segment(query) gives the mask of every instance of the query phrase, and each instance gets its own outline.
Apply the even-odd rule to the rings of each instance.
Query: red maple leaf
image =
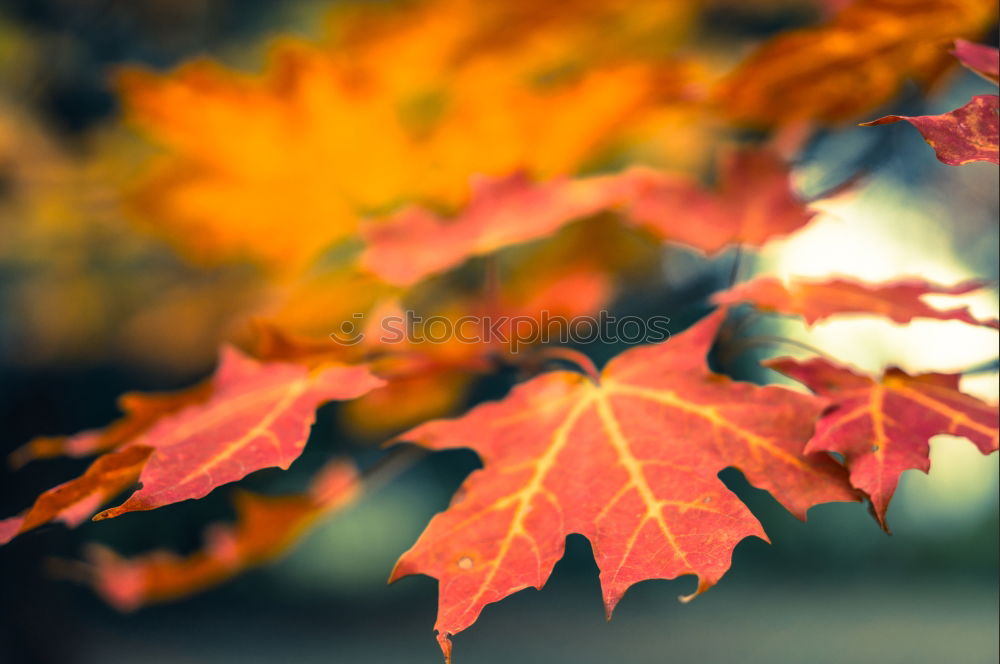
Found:
[[[928,440],[934,435],[949,434],[967,437],[984,455],[996,451],[998,443],[998,412],[996,407],[959,391],[960,374],[933,373],[910,375],[897,368],[889,368],[881,378],[873,378],[818,358],[802,362],[787,358],[768,361],[766,365],[803,383],[818,395],[829,399],[832,404],[817,424],[816,432],[806,448],[807,452],[836,452],[844,456],[852,484],[870,496],[874,512],[882,527],[886,528],[886,512],[902,471],[915,468],[927,473],[930,467]]]
[[[478,406],[459,419],[432,421],[399,437],[433,449],[472,447],[481,457],[485,467],[469,476],[450,509],[434,518],[413,548],[401,557],[391,578],[421,573],[440,580],[438,640],[448,657],[451,635],[473,624],[484,606],[527,587],[541,588],[563,551],[566,535],[580,532],[591,541],[601,574],[604,602],[609,615],[628,587],[641,580],[693,574],[699,578],[695,595],[714,585],[728,568],[734,546],[746,536],[766,537],[756,518],[716,477],[723,468],[736,467],[756,486],[765,489],[800,518],[812,504],[856,498],[842,467],[825,454],[809,455],[802,452],[824,402],[780,387],[763,387],[737,382],[709,371],[704,360],[725,313],[718,312],[667,343],[631,349],[610,362],[596,382],[578,373],[563,371],[544,374],[518,387],[503,400]]]
[[[110,499],[139,482],[140,486],[122,505],[100,512],[94,520],[109,518],[131,511],[152,509],[183,500],[203,497],[219,485],[238,480],[255,470],[275,466],[286,469],[303,451],[317,406],[330,400],[355,398],[385,384],[365,367],[327,364],[311,370],[297,364],[254,361],[233,348],[223,348],[219,367],[213,377],[211,398],[145,423],[142,432],[95,460],[84,474],[42,494],[25,514],[0,521],[0,543],[49,521],[59,520],[71,526],[79,524]]]
[[[688,176],[641,167],[631,168],[619,174],[579,178],[558,178],[537,184],[521,173],[504,178],[476,178],[471,199],[462,211],[450,219],[418,206],[408,207],[390,218],[368,224],[365,230],[367,247],[361,259],[363,266],[391,284],[409,286],[430,275],[456,266],[469,258],[550,235],[566,224],[603,211],[619,211],[623,222],[648,229],[665,241],[680,243],[711,255],[735,243],[758,247],[775,237],[785,235],[804,226],[815,215],[791,187],[789,167],[777,155],[761,148],[729,151],[722,159],[719,189],[710,191]]]
[[[144,466],[139,479],[141,486],[123,504],[99,513],[94,520],[111,518],[130,511],[146,510],[185,500],[203,497],[219,485],[238,480],[256,470],[268,467],[286,468],[301,454],[318,406],[328,401],[355,398],[385,384],[364,366],[330,365],[312,370],[292,363],[259,363],[230,348],[225,348],[214,381],[212,399],[163,418],[130,445],[154,448],[154,452]]]

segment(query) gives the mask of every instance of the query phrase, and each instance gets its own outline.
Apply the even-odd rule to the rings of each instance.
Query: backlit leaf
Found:
[[[704,360],[724,314],[720,311],[664,344],[639,347],[616,357],[602,372],[599,384],[576,372],[546,373],[514,389],[504,400],[480,405],[459,419],[429,422],[399,437],[435,450],[469,446],[482,457],[484,468],[471,474],[449,509],[433,518],[418,542],[399,561],[391,579],[423,573],[439,579],[438,641],[448,656],[451,636],[474,622],[485,605],[528,587],[541,588],[563,551],[566,535],[580,532],[591,541],[601,578],[605,606],[609,615],[629,586],[645,579],[697,575],[696,595],[715,584],[728,568],[733,548],[746,536],[766,537],[755,517],[716,477],[723,468],[737,467],[754,486],[766,489],[801,519],[809,507],[821,502],[856,499],[842,468],[827,455],[802,453],[823,401],[782,388],[739,383],[709,371]]]
[[[217,486],[237,480],[254,471],[273,466],[285,468],[298,457],[305,445],[317,406],[330,400],[355,398],[385,384],[364,366],[325,364],[312,369],[296,364],[276,362],[258,362],[227,346],[221,353],[220,365],[209,384],[169,396],[160,395],[150,401],[141,396],[133,404],[142,404],[105,432],[118,447],[97,458],[82,476],[43,493],[26,513],[0,522],[0,542],[56,519],[72,527],[87,519],[112,498],[138,483],[138,487],[122,505],[99,513],[94,519],[110,518],[130,511],[151,509],[183,500],[204,497]]]
[[[235,481],[256,470],[274,466],[285,469],[299,456],[306,443],[316,408],[327,401],[353,399],[385,383],[362,366],[332,365],[311,370],[295,364],[259,363],[230,348],[225,348],[215,377],[212,397],[203,404],[194,405],[163,418],[130,444],[155,449],[139,476],[141,486],[122,505],[100,512],[94,520],[111,518],[130,511],[152,509],[183,500],[203,497],[219,485]]]
[[[948,287],[913,279],[877,284],[870,284],[843,278],[821,281],[796,278],[786,283],[774,277],[765,276],[739,284],[728,290],[714,295],[713,300],[720,304],[748,303],[764,311],[801,316],[810,325],[835,315],[846,314],[870,314],[884,316],[897,323],[907,323],[916,318],[927,318],[943,320],[958,320],[973,325],[1000,328],[1000,321],[976,319],[966,307],[942,310],[930,306],[922,298],[928,295],[963,295],[983,288],[984,283],[971,281]]]
[[[536,184],[520,174],[500,179],[478,179],[470,203],[459,215],[448,219],[421,207],[412,207],[366,228],[368,247],[361,260],[365,267],[391,283],[408,286],[431,274],[453,267],[468,258],[549,235],[565,224],[607,210],[619,212],[623,221],[648,229],[667,241],[679,243],[712,254],[737,243],[758,248],[770,239],[790,233],[808,223],[814,214],[792,189],[787,165],[776,155],[766,150],[747,148],[726,153],[721,163],[718,190],[707,190],[691,177],[637,166],[619,174],[574,179],[562,178]]]
[[[886,528],[886,512],[903,471],[915,468],[927,473],[930,468],[928,440],[934,435],[945,434],[967,437],[984,455],[996,451],[998,444],[998,409],[958,390],[960,375],[934,373],[910,375],[897,368],[889,368],[882,377],[873,378],[819,358],[803,361],[784,358],[768,361],[766,365],[803,383],[819,396],[829,399],[831,404],[817,424],[816,432],[806,448],[807,452],[835,452],[844,455],[853,485],[870,496],[874,512],[881,525]]]

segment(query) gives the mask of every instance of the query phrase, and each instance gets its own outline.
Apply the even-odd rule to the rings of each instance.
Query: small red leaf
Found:
[[[995,84],[1000,84],[1000,52],[997,48],[970,42],[959,38],[955,43],[953,53],[965,67]]]
[[[889,115],[870,122],[861,123],[861,127],[894,123],[904,119],[918,129],[928,144],[934,149],[938,159],[945,164],[960,165],[976,161],[987,161],[1000,165],[1000,121],[998,117],[998,95],[976,95],[964,106],[947,113],[939,115],[911,116]]]
[[[936,434],[949,434],[967,437],[984,455],[996,451],[998,444],[998,409],[958,390],[960,374],[924,374],[912,376],[892,367],[878,380],[818,358],[803,362],[783,357],[764,364],[799,381],[818,395],[830,399],[832,405],[818,423],[816,432],[806,448],[808,452],[834,452],[844,455],[852,484],[870,496],[875,514],[881,525],[886,529],[886,512],[902,472],[914,468],[927,472],[930,468],[928,439]]]

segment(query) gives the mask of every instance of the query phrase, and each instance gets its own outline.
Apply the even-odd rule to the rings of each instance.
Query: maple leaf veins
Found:
[[[467,479],[450,509],[434,517],[415,545],[401,557],[391,578],[423,573],[439,579],[438,642],[450,659],[450,636],[474,623],[483,607],[527,587],[541,588],[563,551],[567,534],[582,533],[593,545],[608,615],[630,585],[643,580],[693,574],[698,577],[697,594],[712,586],[728,569],[735,544],[751,535],[767,539],[759,521],[716,476],[725,467],[739,468],[753,485],[767,490],[798,517],[819,502],[857,500],[842,467],[826,454],[802,454],[824,401],[788,389],[737,382],[709,370],[704,360],[725,313],[721,310],[665,344],[638,347],[621,354],[603,370],[599,384],[571,371],[546,373],[514,389],[504,400],[479,405],[461,418],[428,422],[399,437],[433,449],[472,447],[481,457],[485,466]]]

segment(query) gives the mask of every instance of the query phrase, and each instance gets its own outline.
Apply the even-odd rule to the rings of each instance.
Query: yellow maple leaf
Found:
[[[519,169],[541,178],[580,171],[665,104],[691,98],[696,69],[663,56],[689,26],[695,2],[622,4],[608,0],[578,0],[551,8],[520,1],[487,8],[469,0],[440,0],[382,9],[350,7],[333,14],[331,35],[322,46],[285,39],[273,45],[263,74],[240,74],[205,60],[191,62],[166,75],[128,69],[119,78],[128,117],[165,150],[141,177],[132,195],[132,209],[151,227],[193,257],[208,262],[247,257],[277,271],[298,271],[322,250],[352,236],[362,215],[381,213],[407,200],[454,208],[466,199],[471,174],[503,175]]]

